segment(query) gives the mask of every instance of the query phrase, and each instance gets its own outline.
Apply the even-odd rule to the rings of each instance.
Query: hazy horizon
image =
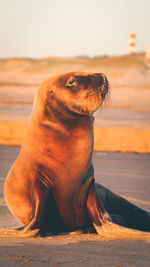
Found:
[[[75,0],[54,0],[56,1],[48,0],[12,0],[14,1],[6,0],[0,3],[1,12],[0,21],[0,34],[1,38],[0,49],[0,58],[28,57],[29,58],[60,57],[67,57],[86,56],[90,57],[107,55],[112,56],[126,55],[128,52],[128,40],[130,32],[133,30],[137,33],[137,52],[144,52],[150,43],[150,32],[149,28],[150,22],[150,0],[134,0],[130,1],[104,0]]]
[[[1,60],[6,59],[6,60],[9,59],[31,59],[31,60],[33,59],[38,60],[43,59],[41,60],[52,59],[63,59],[61,60],[66,59],[71,59],[75,58],[73,59],[84,58],[82,59],[86,58],[90,60],[91,58],[91,60],[97,58],[101,58],[105,57],[112,58],[116,58],[130,56],[132,57],[138,55],[136,56],[140,55],[144,55],[145,52],[143,51],[139,51],[141,52],[138,52],[134,55],[129,55],[128,53],[124,54],[117,55],[113,54],[115,55],[111,55],[101,54],[92,56],[88,55],[79,55],[81,54],[77,55],[63,56],[59,55],[61,56],[54,56],[49,55],[41,57],[35,56],[12,56],[0,57]]]

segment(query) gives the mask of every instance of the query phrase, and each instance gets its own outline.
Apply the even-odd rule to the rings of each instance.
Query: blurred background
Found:
[[[146,0],[119,1],[115,0],[69,0],[35,0],[13,0],[15,1],[6,0],[0,2],[0,8],[1,12],[0,21],[0,35],[1,39],[0,46],[0,145],[21,145],[28,120],[32,110],[32,106],[35,93],[41,82],[48,77],[57,73],[72,71],[102,72],[107,75],[110,85],[110,93],[102,108],[95,113],[95,150],[150,153],[150,31],[149,27],[150,23],[150,1]]]

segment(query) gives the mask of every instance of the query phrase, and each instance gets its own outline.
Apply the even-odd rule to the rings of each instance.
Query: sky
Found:
[[[11,57],[27,57],[38,58],[50,56],[64,57],[79,56],[84,56],[119,55],[123,55],[128,53],[128,41],[129,35],[132,30],[136,32],[137,52],[145,51],[150,42],[150,0],[0,0],[0,58]]]

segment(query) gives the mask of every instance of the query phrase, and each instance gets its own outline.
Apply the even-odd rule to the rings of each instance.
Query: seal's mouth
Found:
[[[90,114],[93,114],[102,104],[105,99],[106,96],[109,90],[109,84],[107,78],[104,74],[98,73],[95,74],[91,76],[90,91],[89,88],[86,94],[86,100],[87,109]]]

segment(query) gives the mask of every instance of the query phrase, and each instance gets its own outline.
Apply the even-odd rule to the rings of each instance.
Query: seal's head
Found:
[[[53,110],[53,114],[60,111],[62,115],[65,111],[65,118],[67,112],[74,113],[74,114],[90,116],[94,113],[93,112],[99,108],[104,100],[106,95],[108,91],[108,83],[107,79],[105,75],[100,73],[95,73],[91,74],[82,72],[70,72],[63,74],[57,76],[51,77],[47,80],[44,83],[39,90],[38,94],[40,94],[40,99],[42,99],[42,106],[46,107],[45,108],[45,114],[51,113],[50,110]],[[43,101],[45,104],[43,105]]]

